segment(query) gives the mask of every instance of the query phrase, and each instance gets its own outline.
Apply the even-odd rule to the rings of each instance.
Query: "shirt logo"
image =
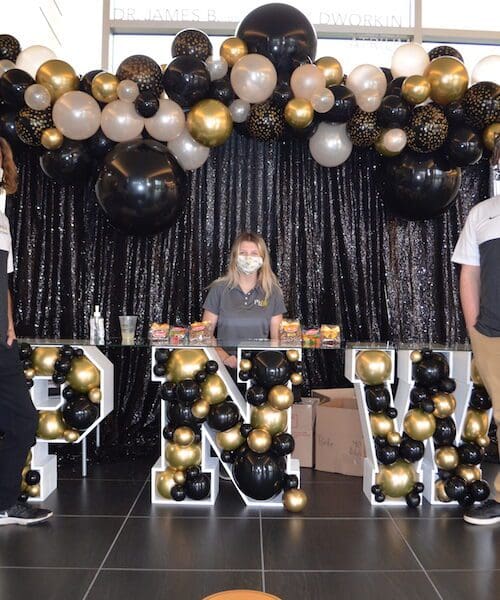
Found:
[[[255,299],[254,301],[254,305],[256,305],[260,307],[264,308],[268,305],[268,301],[263,299],[264,300]]]

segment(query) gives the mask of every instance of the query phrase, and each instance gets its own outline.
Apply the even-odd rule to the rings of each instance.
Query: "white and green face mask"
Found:
[[[262,267],[263,263],[263,259],[259,256],[246,256],[240,254],[237,258],[237,266],[239,271],[247,275],[252,274],[258,271]]]

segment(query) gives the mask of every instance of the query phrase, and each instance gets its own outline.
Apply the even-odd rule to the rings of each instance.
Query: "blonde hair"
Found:
[[[274,288],[280,288],[278,280],[272,269],[268,250],[264,239],[259,235],[252,232],[241,232],[234,241],[231,248],[229,265],[226,273],[211,284],[225,283],[230,288],[234,288],[238,286],[239,282],[239,272],[237,266],[237,260],[240,246],[242,242],[253,242],[257,247],[260,255],[263,260],[263,264],[258,273],[258,282],[265,294],[265,300],[268,300],[272,293]]]
[[[0,184],[4,187],[7,194],[14,194],[17,190],[17,170],[14,162],[13,155],[10,145],[5,138],[0,137],[0,151],[2,158],[2,162],[1,166],[3,169],[3,180]]]

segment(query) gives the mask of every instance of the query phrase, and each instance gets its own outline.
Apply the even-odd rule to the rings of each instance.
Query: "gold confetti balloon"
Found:
[[[406,129],[408,147],[418,153],[427,153],[435,151],[443,145],[446,140],[448,133],[448,122],[442,109],[436,105],[431,103],[423,106],[417,106],[413,111]]]
[[[500,85],[492,82],[479,82],[469,88],[465,93],[461,102],[463,107],[465,124],[476,130],[482,130],[494,123],[500,121]]]
[[[41,145],[41,139],[45,130],[53,127],[52,112],[50,108],[45,110],[35,110],[28,107],[24,107],[19,112],[15,120],[15,126],[16,132],[22,142],[30,146],[36,147]]]
[[[363,147],[368,147],[375,143],[375,142],[382,132],[382,129],[378,123],[376,110],[375,112],[365,112],[358,107],[350,121],[347,124],[347,133],[354,146]]]
[[[132,80],[137,84],[141,93],[147,91],[151,92],[159,98],[163,90],[162,81],[162,74],[161,67],[151,58],[145,55],[132,55],[123,60],[120,64],[116,72],[116,76],[119,81],[126,80]]]
[[[250,136],[262,141],[269,141],[281,138],[284,133],[284,128],[285,122],[282,109],[274,105],[270,102],[265,102],[260,104],[253,104],[248,117],[244,125],[247,131]]]

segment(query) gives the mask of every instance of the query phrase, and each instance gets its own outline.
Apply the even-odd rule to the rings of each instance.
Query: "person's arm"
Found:
[[[237,368],[237,360],[236,356],[231,355],[222,348],[217,346],[216,350],[226,366],[233,368]],[[206,309],[205,309],[203,313],[202,320],[210,322],[212,332],[214,332],[217,324],[218,319],[218,315]]]
[[[279,330],[280,324],[283,318],[283,314],[279,314],[277,315],[276,315],[271,318],[270,327],[270,339],[273,340],[279,340]]]
[[[480,266],[463,264],[461,267],[460,278],[460,298],[467,331],[469,332],[476,323],[479,314],[480,296]]]
[[[7,342],[8,346],[12,346],[12,344],[16,338],[13,316],[13,306],[12,297],[9,289],[8,294],[8,321],[7,338]]]

